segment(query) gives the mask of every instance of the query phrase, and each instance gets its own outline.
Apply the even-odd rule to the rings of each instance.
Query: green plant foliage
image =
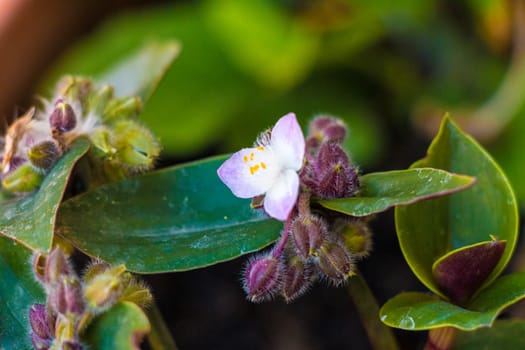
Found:
[[[222,44],[228,47],[227,51],[238,65],[262,85],[279,88],[285,88],[296,84],[311,68],[315,62],[321,37],[303,27],[299,21],[294,21],[292,17],[287,15],[284,8],[276,3],[262,0],[243,2],[229,0],[227,1],[206,1],[204,8],[204,14],[208,19],[210,25]]]
[[[83,338],[88,346],[93,349],[106,350],[121,350],[140,349],[140,341],[150,330],[150,324],[142,309],[135,304],[130,302],[122,301],[113,306],[112,308],[94,320],[87,330]]]
[[[472,330],[492,325],[497,316],[507,307],[525,298],[525,273],[516,273],[501,277],[473,298],[465,308],[450,303],[430,294],[415,292],[402,293],[389,300],[380,310],[380,318],[386,324],[392,327],[410,330],[423,330],[447,326],[454,327],[463,330]]]
[[[7,349],[32,349],[29,333],[29,309],[33,303],[42,303],[46,300],[43,291],[32,275],[31,262],[31,251],[15,241],[4,237],[0,236],[0,279],[3,283],[0,283],[0,323],[1,327],[0,340],[1,347]]]
[[[136,96],[140,96],[144,102],[150,97],[164,75],[180,51],[180,44],[174,41],[168,41],[163,43],[151,43],[143,48],[135,54],[121,62],[111,69],[98,80],[106,84],[112,85],[115,89],[115,97]]]
[[[453,345],[451,350],[482,350],[505,349],[525,349],[525,337],[522,336],[525,329],[525,321],[521,320],[500,320],[502,321],[497,321],[489,328],[483,328],[470,332],[459,332]]]
[[[81,139],[74,143],[70,150],[57,162],[49,174],[47,174],[42,183],[39,190],[21,198],[15,198],[2,204],[2,209],[0,215],[0,233],[8,237],[16,240],[30,249],[43,252],[47,252],[51,246],[55,224],[55,219],[57,211],[73,169],[76,163],[89,149],[89,141]]]
[[[501,169],[479,144],[460,130],[447,115],[442,122],[440,131],[432,143],[425,158],[413,164],[412,168],[423,167],[433,167],[477,177],[476,184],[468,190],[445,197],[417,203],[410,206],[396,208],[396,228],[401,248],[408,263],[415,275],[433,292],[443,296],[432,276],[432,266],[436,260],[451,250],[485,241],[492,235],[507,242],[505,250],[500,261],[483,285],[487,285],[499,275],[510,259],[517,240],[518,220],[517,205],[510,185]]]
[[[154,273],[194,269],[231,259],[260,249],[275,241],[279,236],[283,224],[269,218],[260,210],[251,209],[249,200],[241,200],[234,197],[216,175],[216,170],[226,157],[220,157],[187,164],[112,183],[66,201],[59,211],[58,233],[79,249],[92,256],[100,258],[112,264],[124,263],[130,271],[142,273]]]
[[[473,177],[449,173],[443,170],[428,168],[417,168],[406,170],[371,173],[360,177],[360,188],[359,195],[354,197],[320,201],[320,204],[326,208],[353,216],[361,217],[384,211],[398,205],[408,205],[426,199],[447,195],[464,189],[472,185],[476,181]]]

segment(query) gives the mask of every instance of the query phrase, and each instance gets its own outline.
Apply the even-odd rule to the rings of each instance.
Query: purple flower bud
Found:
[[[283,282],[281,294],[287,303],[288,303],[299,297],[305,293],[313,283],[312,269],[308,262],[297,256],[292,256],[284,269],[283,276]]]
[[[33,304],[29,311],[29,319],[32,331],[35,335],[43,339],[50,339],[53,335],[51,330],[49,324],[46,306],[43,304]]]
[[[294,244],[298,254],[305,258],[312,255],[321,245],[326,235],[327,231],[325,223],[318,217],[311,215],[304,215],[296,218],[292,224],[291,231]]]
[[[51,307],[58,313],[63,315],[72,314],[81,314],[85,308],[83,297],[81,283],[74,277],[68,277],[64,276],[60,281],[52,285],[49,294]]]
[[[247,265],[244,278],[244,285],[243,287],[250,301],[255,302],[261,302],[272,298],[279,289],[281,282],[280,278],[281,268],[280,263],[277,258],[270,255],[253,259]]]
[[[355,194],[359,187],[359,180],[356,169],[352,166],[346,153],[337,143],[329,142],[321,145],[314,168],[317,176],[317,182],[313,189],[315,194],[322,198],[334,198],[349,197]]]
[[[45,339],[40,337],[36,334],[35,333],[31,333],[31,341],[34,348],[34,349],[39,350],[49,350],[52,344],[52,340],[50,339]]]
[[[322,274],[326,277],[333,283],[336,285],[341,285],[349,277],[354,274],[353,269],[353,261],[352,257],[346,248],[340,243],[332,241],[326,241],[318,251],[318,257],[316,262]]]
[[[339,164],[349,169],[350,165],[350,161],[348,156],[342,147],[338,144],[334,142],[324,142],[320,147],[315,162],[314,167],[315,171],[318,176],[324,173],[329,169]]]
[[[62,276],[76,276],[72,266],[68,259],[64,253],[60,248],[56,248],[50,252],[46,260],[45,271],[45,278],[46,284],[52,284],[56,282],[60,281]]]
[[[309,136],[307,144],[309,146],[317,147],[319,145],[324,142],[332,142],[341,143],[345,139],[347,131],[346,127],[340,119],[325,116],[321,116],[316,118],[310,123],[309,132]]]
[[[75,127],[77,122],[75,113],[71,105],[63,100],[64,99],[58,98],[55,103],[55,107],[50,116],[49,119],[50,124],[53,129],[56,129],[62,132],[66,132],[71,130]]]

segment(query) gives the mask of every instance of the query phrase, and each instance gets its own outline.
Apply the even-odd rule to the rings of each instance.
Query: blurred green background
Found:
[[[354,161],[364,172],[405,168],[423,156],[442,116],[447,112],[488,148],[508,174],[521,204],[525,203],[525,105],[525,66],[523,58],[525,43],[525,0],[418,1],[282,0],[228,0],[139,2],[114,0],[117,6],[67,43],[60,56],[32,79],[38,91],[46,97],[59,76],[66,73],[99,76],[124,57],[151,42],[174,38],[182,44],[181,53],[146,106],[140,119],[160,137],[163,148],[161,166],[221,153],[232,152],[253,142],[257,134],[288,112],[295,112],[306,130],[308,120],[319,114],[335,115],[345,120],[350,130],[346,145]],[[231,308],[239,307],[243,297],[235,274],[242,265],[235,262],[202,271],[150,278],[154,291],[167,311],[177,339],[183,333],[181,342],[191,349],[211,347],[192,327],[219,328],[211,337],[226,337],[215,348],[250,348],[329,349],[349,345],[356,349],[367,348],[366,337],[355,318],[346,319],[338,305],[347,303],[344,291],[319,288],[289,308],[281,304],[264,312],[251,304],[232,314]],[[360,266],[381,302],[403,289],[420,288],[403,261],[396,242],[391,213],[373,222],[376,234],[375,253]],[[272,333],[264,321],[289,312],[295,316],[283,319],[297,336],[295,343],[262,341],[256,330],[261,325],[264,334]],[[220,318],[206,321],[206,306],[235,320],[232,326]],[[398,332],[406,349],[414,348],[422,339]],[[308,322],[312,335],[297,335],[297,318]],[[332,311],[331,318],[318,330],[314,326],[324,315],[320,308]],[[344,334],[323,328],[337,326],[355,333]],[[196,283],[207,285],[208,290],[195,294]],[[173,295],[187,299],[187,304],[175,303]],[[203,310],[198,297],[209,300]],[[390,273],[384,277],[384,266],[389,266]],[[233,332],[239,340],[227,338]]]

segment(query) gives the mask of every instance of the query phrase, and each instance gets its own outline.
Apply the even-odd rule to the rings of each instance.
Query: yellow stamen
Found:
[[[248,157],[245,155],[243,158],[244,162],[247,163],[248,161]]]
[[[257,150],[262,151],[264,151],[264,147],[263,146],[259,146],[258,145]]]
[[[254,157],[254,153],[252,151],[250,154],[250,161],[253,161]]]
[[[266,164],[263,162],[260,163],[260,164],[262,168],[262,169],[266,169]]]
[[[253,165],[255,166],[250,166],[249,171],[250,169],[250,174],[253,175],[258,171],[260,167],[258,166],[260,165]]]

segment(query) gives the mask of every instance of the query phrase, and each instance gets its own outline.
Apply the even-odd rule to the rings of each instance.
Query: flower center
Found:
[[[258,146],[256,149],[248,154],[243,156],[243,161],[248,167],[250,175],[255,175],[258,171],[267,169],[267,163],[261,160],[260,158],[266,158],[262,153],[266,150],[264,146]]]

